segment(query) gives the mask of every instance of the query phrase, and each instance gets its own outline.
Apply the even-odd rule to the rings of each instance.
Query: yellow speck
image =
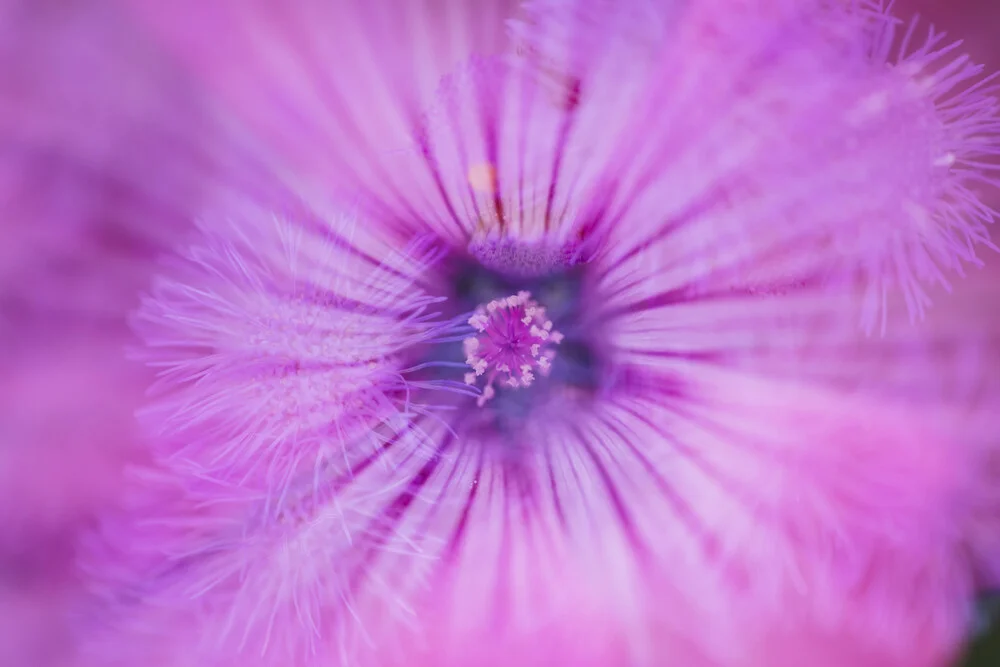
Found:
[[[496,170],[492,164],[483,162],[472,166],[467,173],[468,181],[473,188],[478,191],[492,194],[496,189]]]

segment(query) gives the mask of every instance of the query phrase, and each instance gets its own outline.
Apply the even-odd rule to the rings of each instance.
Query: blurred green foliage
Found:
[[[961,667],[1000,667],[1000,595],[994,595],[981,602],[979,611],[983,620],[983,630],[971,644],[962,662],[960,663]]]

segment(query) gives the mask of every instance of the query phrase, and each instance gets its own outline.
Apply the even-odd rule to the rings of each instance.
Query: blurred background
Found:
[[[149,377],[124,359],[121,351],[130,343],[127,321],[158,255],[187,229],[202,197],[215,186],[219,152],[212,144],[226,135],[215,125],[210,90],[161,48],[140,19],[149,3],[163,0],[0,0],[0,665],[7,667],[58,667],[82,664],[72,652],[67,616],[81,590],[71,567],[73,539],[115,498],[123,465],[137,456],[133,415]],[[1000,71],[1000,0],[896,0],[897,13],[905,17],[919,13],[955,37],[962,37],[972,58]],[[984,599],[982,633],[970,649],[966,664],[972,667],[1000,667],[1000,603]],[[976,279],[993,285],[1000,276],[995,260],[992,268]]]
[[[965,49],[975,61],[985,64],[990,71],[1000,71],[1000,3],[996,0],[897,0],[895,6],[900,16],[905,17],[919,16],[948,33],[950,37],[963,40]],[[981,630],[967,651],[961,664],[965,667],[1000,667],[1000,595],[984,595],[980,603]],[[991,284],[996,284],[1000,277],[997,258],[992,258],[991,269],[979,278]],[[995,229],[992,237],[996,243],[1000,237]],[[998,196],[994,194],[993,206],[999,205]],[[989,311],[990,307],[984,303],[985,310]]]

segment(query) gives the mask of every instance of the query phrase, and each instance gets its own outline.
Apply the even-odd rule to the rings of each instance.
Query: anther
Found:
[[[476,386],[480,377],[485,376],[485,383],[477,404],[482,406],[495,395],[494,383],[498,381],[513,389],[530,386],[535,379],[535,368],[544,376],[548,374],[556,354],[549,346],[561,342],[564,336],[553,328],[553,323],[546,318],[546,311],[533,300],[529,292],[522,291],[514,295],[494,300],[478,308],[467,322],[479,333],[462,341],[466,362],[474,371],[465,374],[465,383]]]

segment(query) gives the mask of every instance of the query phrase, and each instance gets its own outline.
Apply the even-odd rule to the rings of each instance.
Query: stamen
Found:
[[[477,403],[481,407],[495,395],[494,383],[498,381],[513,389],[529,387],[535,379],[535,369],[543,376],[547,376],[557,352],[548,347],[563,341],[563,334],[553,329],[553,323],[546,318],[546,311],[535,302],[528,291],[522,291],[514,295],[494,300],[478,308],[467,322],[480,333],[463,341],[466,363],[475,371],[465,374],[465,384],[476,385],[479,378],[485,375],[485,384]]]

